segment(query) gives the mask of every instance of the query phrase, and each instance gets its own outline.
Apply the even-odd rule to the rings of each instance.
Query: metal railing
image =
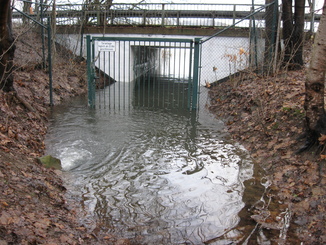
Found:
[[[55,5],[56,24],[69,26],[74,25],[101,26],[153,26],[176,27],[184,26],[185,27],[223,27],[232,25],[258,8],[263,5],[239,4],[207,4],[203,3],[199,4],[193,3],[188,4],[174,3],[113,3],[108,5],[102,4],[71,4]],[[47,18],[51,16],[53,12],[52,6],[40,3],[29,2],[34,6],[33,11],[30,16],[37,18]],[[320,14],[311,15],[309,8],[307,6],[306,11],[306,29],[308,30],[314,22],[320,20]],[[264,10],[255,16],[256,20],[264,21]],[[13,19],[22,19],[23,17],[20,12],[13,11]],[[235,27],[249,27],[249,22],[241,22]]]
[[[249,4],[191,4],[169,3],[139,3],[135,4],[129,3],[114,3],[109,5],[101,4],[72,4],[56,5],[55,11],[58,25],[74,25],[83,22],[89,25],[101,25],[105,24],[112,25],[150,25],[173,26],[225,26],[233,24],[238,20],[248,15],[252,10],[253,5]],[[43,6],[43,17],[46,18],[50,16],[52,12],[52,7],[48,5],[37,4],[33,15],[40,16],[40,6]],[[13,18],[23,18],[20,12],[13,12]],[[311,15],[306,10],[306,20],[311,21]],[[256,20],[263,19],[263,11],[262,14],[256,16]],[[320,19],[320,15],[316,14],[313,21]],[[263,5],[255,5],[254,8],[260,7]]]
[[[171,3],[129,4],[118,3],[109,5],[99,4],[78,4],[56,5],[55,13],[58,25],[74,25],[83,23],[89,25],[148,25],[171,26],[226,26],[234,23],[250,13],[252,6],[247,4],[177,4]],[[43,7],[43,17],[47,17],[51,15],[52,11],[52,7],[47,5]],[[40,16],[41,10],[36,9],[32,15]],[[12,18],[21,18],[20,13],[14,12]],[[255,5],[258,7],[261,5]]]
[[[88,35],[86,44],[87,50],[88,97],[88,103],[90,107],[107,107],[111,109],[128,109],[137,107],[171,109],[184,109],[193,110],[197,108],[198,98],[199,39],[161,38],[106,37]],[[96,87],[101,89],[96,91]]]

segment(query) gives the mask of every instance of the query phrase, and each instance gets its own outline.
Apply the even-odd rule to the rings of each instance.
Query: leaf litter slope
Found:
[[[78,216],[82,215],[78,210],[78,204],[74,205],[70,202],[68,204],[64,186],[58,170],[44,168],[34,158],[44,155],[44,138],[47,131],[49,107],[49,83],[47,69],[42,69],[42,53],[41,36],[28,27],[15,28],[16,42],[14,84],[16,92],[6,93],[0,92],[0,244],[110,244],[127,241],[107,234],[96,233],[96,229],[89,230],[78,222]],[[59,104],[74,96],[85,94],[86,90],[85,61],[77,61],[70,51],[57,46],[57,51],[53,71],[54,104]]]
[[[225,123],[234,140],[239,142],[247,148],[253,158],[266,172],[271,179],[271,183],[267,195],[274,203],[281,203],[275,207],[271,206],[262,212],[261,207],[256,207],[253,211],[252,216],[261,226],[267,234],[273,229],[277,229],[281,217],[286,213],[290,213],[290,225],[286,241],[281,242],[285,244],[297,244],[300,240],[307,244],[326,244],[325,225],[325,193],[325,153],[317,154],[313,151],[302,154],[295,154],[305,143],[298,139],[303,133],[305,114],[303,107],[305,95],[304,86],[305,75],[304,70],[281,72],[272,77],[261,77],[254,74],[238,79],[232,79],[225,83],[218,84],[209,91],[210,97],[209,110]],[[279,241],[275,236],[272,240]]]

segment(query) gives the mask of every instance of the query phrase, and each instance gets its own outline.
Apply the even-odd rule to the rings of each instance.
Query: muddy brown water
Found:
[[[131,107],[127,110],[91,109],[87,107],[85,97],[76,98],[67,105],[54,107],[52,112],[50,129],[46,139],[47,153],[59,158],[62,162],[64,181],[70,198],[81,204],[85,214],[81,222],[91,228],[96,220],[102,223],[102,229],[130,239],[141,236],[142,244],[228,244],[234,242],[248,240],[255,229],[256,224],[250,219],[248,209],[263,196],[265,188],[259,181],[254,164],[244,148],[230,139],[222,122],[218,120],[205,109],[205,91],[202,91],[201,104],[199,111],[177,110],[168,110],[157,108],[139,108]]]

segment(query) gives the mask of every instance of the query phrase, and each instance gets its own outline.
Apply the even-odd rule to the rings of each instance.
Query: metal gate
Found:
[[[108,37],[99,37],[87,35],[87,64],[88,86],[88,103],[90,107],[102,107],[116,109],[128,109],[138,107],[157,108],[161,108],[165,109],[170,108],[183,108],[193,110],[197,108],[198,101],[199,49],[199,39],[146,38]]]

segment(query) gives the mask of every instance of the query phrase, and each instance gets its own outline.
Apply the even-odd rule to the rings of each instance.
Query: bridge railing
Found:
[[[88,25],[143,25],[166,26],[227,26],[248,15],[252,9],[252,5],[246,4],[185,4],[163,3],[137,4],[125,3],[119,3],[110,5],[98,4],[74,4],[56,5],[56,21],[58,25],[74,25],[82,23]],[[39,12],[43,12],[43,18],[50,16],[52,11],[51,6],[45,6],[43,11],[36,9],[33,14],[40,16]],[[17,18],[21,17],[19,13],[13,13],[13,17]],[[260,5],[256,5],[258,8]]]
[[[191,3],[187,4],[179,3],[126,3],[96,4],[62,4],[56,5],[55,14],[56,12],[56,25],[77,25],[100,26],[153,26],[176,27],[180,26],[211,27],[222,27],[234,24],[239,20],[252,12],[253,8],[251,4],[205,4]],[[32,7],[28,14],[34,16],[39,19],[51,17],[52,10],[52,6],[44,4],[30,2]],[[309,9],[306,7],[306,30],[311,29],[310,24],[319,19],[321,15],[315,14],[312,19]],[[261,20],[262,27],[264,27],[264,20],[263,22],[264,10],[256,16],[256,20]],[[13,12],[13,18],[18,19],[24,18],[19,12]],[[250,22],[241,22],[237,27],[248,27]],[[262,5],[255,5],[254,8],[260,7]]]
[[[191,3],[187,4],[177,3],[113,3],[108,5],[102,4],[70,4],[56,5],[55,14],[56,12],[56,25],[74,25],[101,26],[153,26],[176,27],[180,26],[211,27],[222,27],[231,25],[248,15],[255,9],[262,5],[255,5],[254,7],[250,4],[201,4]],[[38,18],[48,18],[52,12],[52,6],[36,3],[32,5],[33,10],[29,14]],[[312,21],[309,9],[307,7],[306,12],[306,29],[310,29],[310,23],[321,18],[317,13]],[[256,16],[256,20],[262,20],[262,27],[264,27],[264,10]],[[236,27],[248,27],[250,22],[241,22]],[[23,17],[20,13],[14,12],[12,17],[17,19]]]
[[[229,4],[172,4],[160,3],[158,4],[114,4],[107,12],[103,6],[102,14],[107,14],[107,18],[108,24],[123,25],[150,25],[173,26],[217,26],[215,25],[224,26],[229,25],[230,23],[235,23],[237,19],[240,19],[251,12],[251,5],[239,4],[241,5]],[[98,18],[96,23],[99,24]]]

